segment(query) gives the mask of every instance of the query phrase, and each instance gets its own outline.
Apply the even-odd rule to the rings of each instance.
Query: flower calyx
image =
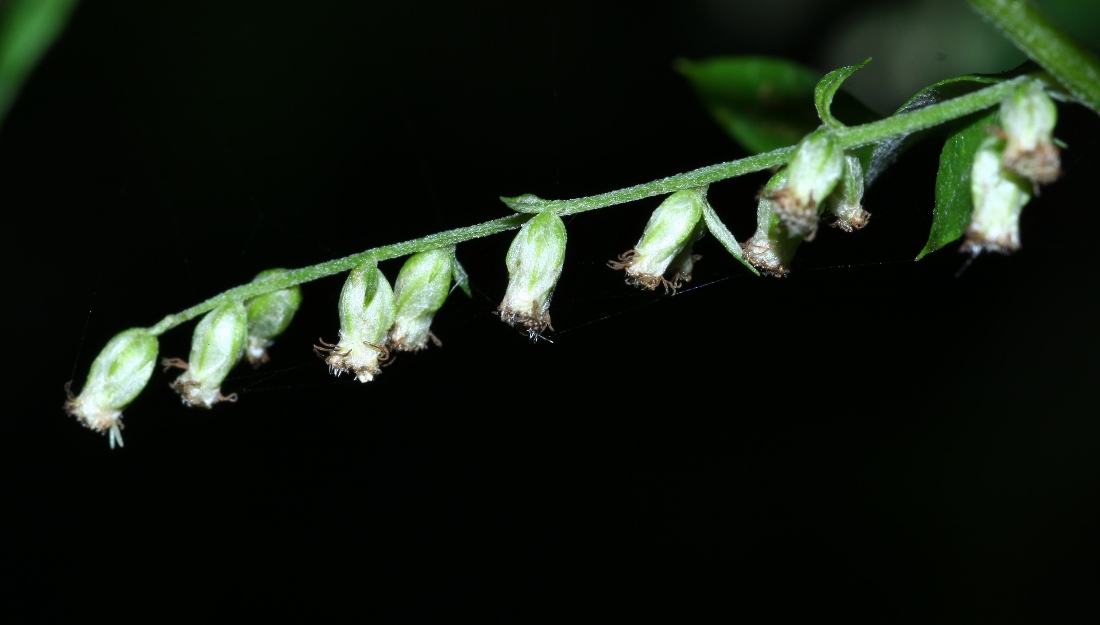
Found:
[[[706,187],[677,191],[665,199],[652,214],[636,246],[620,255],[617,261],[609,261],[608,266],[616,270],[624,270],[627,283],[642,289],[653,290],[662,285],[666,292],[673,294],[686,282],[691,282],[694,263],[701,258],[692,251],[692,245],[706,233],[706,226],[702,218],[704,205],[706,201]]]
[[[324,358],[332,373],[338,376],[347,371],[365,384],[381,373],[381,363],[389,359],[389,351],[385,344],[389,332],[394,323],[396,308],[393,290],[374,259],[369,259],[352,270],[342,289],[339,302],[340,330],[337,344],[322,343],[314,347],[315,353]]]
[[[763,273],[776,277],[784,277],[789,273],[790,263],[798,247],[804,238],[801,234],[793,233],[785,222],[781,220],[776,202],[773,198],[776,190],[785,189],[788,178],[788,168],[783,168],[773,175],[759,195],[757,211],[757,229],[752,237],[741,246],[745,259]]]
[[[509,280],[504,298],[498,309],[502,321],[526,333],[531,340],[538,340],[546,329],[552,329],[549,311],[550,300],[562,270],[567,239],[566,228],[560,217],[549,211],[539,213],[524,224],[510,246],[506,256]]]
[[[245,303],[247,310],[248,342],[244,357],[255,368],[269,360],[267,349],[274,343],[274,339],[283,333],[291,322],[301,303],[301,290],[298,284],[294,286],[255,297]],[[260,273],[254,278],[254,282],[272,278],[285,273],[286,269],[270,269]]]
[[[826,203],[828,211],[834,215],[836,219],[829,224],[849,233],[861,229],[866,226],[872,214],[862,208],[862,199],[864,192],[864,177],[862,165],[858,157],[846,154],[842,176],[836,187],[828,197]]]
[[[1031,198],[1031,182],[1021,175],[1003,166],[1003,155],[1006,148],[1006,140],[991,135],[985,139],[979,147],[971,167],[971,194],[973,203],[970,222],[960,252],[975,254],[983,251],[990,252],[1009,253],[1020,248],[1019,229],[1019,217],[1023,207]]]
[[[799,143],[787,168],[787,180],[784,186],[770,192],[770,198],[774,203],[774,211],[790,233],[811,242],[816,234],[818,223],[818,213],[823,201],[834,191],[845,169],[845,154],[832,133],[825,129],[820,129],[809,134]]]
[[[223,395],[220,388],[228,374],[241,360],[247,344],[248,332],[248,313],[242,303],[234,301],[222,305],[206,314],[195,328],[189,360],[185,362],[177,358],[162,360],[161,364],[167,369],[174,367],[185,370],[170,386],[178,392],[183,403],[189,406],[208,409],[221,401],[235,402],[237,398],[235,393],[228,396]]]
[[[1002,137],[1006,142],[1001,160],[1006,168],[1031,181],[1035,189],[1040,185],[1055,181],[1060,175],[1060,150],[1054,143],[1053,132],[1057,119],[1057,107],[1047,93],[1042,80],[1032,79],[1018,85],[1002,102],[999,113]]]
[[[111,448],[123,446],[121,413],[137,396],[149,381],[156,361],[158,342],[156,337],[143,328],[134,328],[120,333],[112,338],[92,363],[88,377],[80,394],[73,397],[66,383],[67,400],[64,405],[65,411],[76,418],[86,427],[108,435]]]
[[[389,347],[402,351],[417,351],[425,348],[430,338],[438,347],[440,342],[430,330],[434,316],[443,305],[449,293],[452,280],[455,276],[455,247],[450,247],[422,252],[412,255],[400,270],[394,286],[394,294],[396,305],[395,319],[387,340]]]

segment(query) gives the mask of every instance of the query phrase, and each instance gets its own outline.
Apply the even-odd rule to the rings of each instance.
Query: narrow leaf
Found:
[[[706,225],[711,234],[730,252],[732,256],[746,267],[754,274],[759,276],[759,272],[754,266],[744,259],[741,246],[735,239],[732,234],[721,221],[711,205],[704,199],[703,210],[703,217]]]
[[[972,208],[971,183],[971,166],[979,146],[988,135],[987,127],[996,124],[998,112],[994,109],[952,132],[948,137],[941,154],[937,176],[933,221],[928,240],[924,248],[916,258],[918,260],[960,238],[969,226]]]
[[[831,114],[831,106],[834,98],[843,82],[850,76],[870,62],[871,57],[859,64],[840,68],[830,72],[816,84],[814,95],[814,100],[818,115],[825,124],[837,128],[841,128],[845,125]]]
[[[899,108],[894,115],[908,112],[964,95],[977,90],[988,84],[1002,82],[1027,70],[1034,69],[1033,65],[1025,64],[1008,72],[996,75],[964,75],[943,80],[920,90]],[[870,186],[877,177],[900,156],[903,151],[912,145],[920,138],[926,135],[926,131],[912,135],[898,136],[876,144],[868,162],[864,162],[865,186]]]

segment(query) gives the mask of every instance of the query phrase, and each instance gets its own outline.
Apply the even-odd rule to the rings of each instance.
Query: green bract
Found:
[[[361,382],[368,382],[381,372],[379,362],[388,359],[388,351],[384,344],[388,333],[395,320],[395,300],[393,290],[373,259],[369,259],[350,272],[340,295],[339,308],[340,323],[339,342],[335,345],[325,345],[316,349],[327,354],[326,361],[333,373],[339,375],[345,371],[353,374]]]
[[[248,344],[245,355],[248,361],[256,366],[268,360],[267,348],[274,344],[274,339],[287,329],[301,303],[301,291],[298,285],[259,296],[247,301]],[[271,277],[286,274],[286,269],[272,269],[259,273],[253,281],[258,281]]]
[[[502,320],[512,326],[524,330],[533,341],[547,328],[552,329],[549,312],[550,299],[563,267],[567,235],[564,223],[556,214],[546,211],[535,216],[522,227],[508,250],[506,261],[509,274],[509,281],[504,299],[498,308]]]
[[[757,229],[753,236],[743,246],[744,258],[764,273],[779,277],[786,275],[789,271],[789,264],[803,238],[800,234],[791,233],[788,227],[780,219],[776,210],[776,201],[772,199],[776,191],[784,188],[788,179],[788,170],[785,168],[776,173],[765,186],[758,202],[757,213]]]
[[[94,361],[83,389],[79,396],[69,398],[64,409],[88,428],[110,435],[110,447],[122,446],[121,425],[122,410],[138,395],[147,383],[152,373],[158,349],[157,338],[144,329],[134,328],[120,333],[110,340]]]
[[[405,351],[416,351],[426,347],[430,334],[430,326],[435,314],[443,305],[448,295],[454,271],[454,246],[415,254],[403,266],[395,282],[396,316],[388,341],[391,347]]]
[[[1000,119],[1006,140],[1003,158],[1004,166],[1039,185],[1053,182],[1060,174],[1060,159],[1059,150],[1053,142],[1053,132],[1057,119],[1057,109],[1052,99],[1047,94],[1041,80],[1029,80],[1019,85],[1003,102],[1000,108]]]
[[[788,172],[786,185],[771,194],[775,212],[791,233],[811,241],[816,233],[819,207],[837,185],[845,168],[845,156],[843,150],[829,131],[822,129],[807,135],[799,144],[787,168]]]
[[[971,169],[971,192],[973,200],[971,219],[961,251],[975,254],[981,251],[992,251],[1007,253],[1020,247],[1018,220],[1023,207],[1030,199],[1030,185],[1027,180],[1002,166],[1002,160],[1005,142],[999,138],[990,136],[982,143],[977,152]]]
[[[223,396],[220,391],[221,384],[234,366],[241,360],[247,341],[247,312],[241,302],[230,302],[215,309],[202,318],[194,331],[189,361],[185,365],[174,361],[165,361],[164,365],[185,366],[186,370],[171,384],[186,405],[209,409],[221,400],[236,401],[236,395]]]
[[[706,227],[702,219],[706,188],[696,188],[673,193],[661,203],[651,216],[636,247],[620,255],[618,261],[608,262],[613,269],[625,269],[627,283],[644,289],[653,290],[660,284],[673,291],[681,286],[680,281],[690,281],[694,261],[698,259],[692,254],[692,244],[705,234]]]

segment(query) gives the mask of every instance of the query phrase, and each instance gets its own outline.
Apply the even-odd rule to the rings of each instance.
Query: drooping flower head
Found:
[[[429,329],[435,314],[443,305],[449,293],[454,271],[454,257],[455,247],[450,247],[423,252],[412,255],[399,272],[394,289],[396,304],[396,315],[388,340],[390,346],[401,351],[415,351],[425,348],[430,337],[434,338]]]
[[[351,372],[361,382],[368,382],[381,372],[380,363],[388,358],[388,351],[385,344],[387,335],[394,322],[396,309],[393,290],[374,259],[369,259],[352,270],[341,292],[339,304],[340,328],[338,343],[317,348],[319,353],[327,354],[326,362],[337,376],[344,372]]]
[[[757,215],[757,229],[753,236],[742,245],[744,257],[754,266],[766,274],[778,277],[784,276],[789,272],[790,262],[804,237],[800,234],[792,233],[788,227],[781,219],[777,210],[776,202],[773,198],[776,190],[785,188],[788,176],[788,168],[783,168],[776,173],[765,186],[758,200]]]
[[[560,217],[548,211],[543,211],[524,224],[510,246],[505,260],[510,277],[504,299],[498,308],[503,321],[526,332],[532,340],[537,339],[546,328],[552,329],[549,312],[550,299],[563,267],[567,235],[565,226]]]
[[[871,214],[862,208],[862,199],[864,192],[864,178],[862,166],[858,157],[848,154],[845,158],[845,164],[841,178],[833,192],[827,198],[826,207],[836,217],[836,221],[830,224],[846,232],[862,229],[869,221]]]
[[[1060,151],[1053,141],[1053,132],[1057,119],[1056,105],[1047,93],[1041,80],[1033,79],[1018,85],[1001,104],[999,116],[1006,142],[1002,158],[1005,167],[1038,185],[1053,182],[1060,174]]]
[[[267,349],[274,343],[274,339],[283,333],[288,327],[301,303],[301,289],[297,285],[262,295],[247,301],[248,344],[245,353],[246,358],[254,367],[269,360]],[[285,269],[272,269],[260,273],[255,277],[254,282],[278,276],[285,273]]]
[[[663,284],[668,291],[674,292],[681,286],[681,281],[690,282],[694,263],[699,258],[693,254],[692,245],[706,233],[706,227],[702,215],[706,188],[693,188],[673,193],[661,203],[651,216],[636,247],[620,255],[618,261],[611,261],[607,264],[612,268],[625,270],[627,283],[644,289],[653,290]]]
[[[991,135],[985,139],[977,151],[971,169],[971,183],[972,205],[971,222],[965,234],[965,239],[960,251],[975,254],[981,251],[1007,253],[1020,248],[1019,217],[1023,207],[1031,198],[1031,184],[1026,178],[1002,166],[1006,141]]]
[[[143,328],[135,328],[120,333],[111,339],[93,362],[88,377],[80,394],[74,397],[70,395],[64,406],[66,412],[75,417],[86,427],[110,435],[110,447],[123,446],[121,417],[122,411],[140,392],[148,382],[152,373],[158,350],[158,339]]]
[[[220,387],[230,371],[241,361],[247,342],[248,315],[242,303],[237,301],[224,304],[206,314],[195,327],[189,360],[185,362],[175,359],[167,359],[161,362],[166,367],[178,367],[186,369],[170,386],[180,394],[182,402],[190,406],[208,409],[220,401],[236,401],[236,395],[224,396]]]
[[[787,168],[787,178],[784,186],[771,192],[775,213],[786,226],[790,234],[802,237],[808,241],[813,240],[817,230],[819,207],[832,192],[840,180],[845,168],[845,154],[830,131],[823,129],[808,134],[799,144]]]

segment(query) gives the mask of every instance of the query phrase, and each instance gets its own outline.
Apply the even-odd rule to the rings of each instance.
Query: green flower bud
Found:
[[[971,190],[973,205],[970,224],[966,232],[966,237],[960,251],[976,254],[981,251],[1010,252],[1020,248],[1018,220],[1023,207],[1031,197],[1031,186],[1025,178],[1003,167],[1002,162],[1005,140],[992,136],[985,139],[976,153],[971,170]]]
[[[454,274],[454,246],[420,253],[411,256],[402,268],[395,283],[396,317],[388,339],[390,347],[405,351],[416,351],[426,347],[429,337],[438,342],[429,330],[435,314],[443,305],[449,293],[451,281]]]
[[[757,211],[757,229],[753,236],[742,247],[745,259],[764,273],[778,277],[785,276],[789,271],[789,264],[804,236],[792,233],[784,222],[780,219],[774,197],[775,191],[785,189],[788,178],[788,169],[784,168],[777,172],[765,186],[760,195]]]
[[[681,286],[681,280],[690,282],[693,265],[698,258],[692,254],[692,244],[705,234],[705,225],[702,219],[703,206],[705,202],[705,187],[677,191],[664,200],[651,216],[636,247],[620,255],[618,261],[609,261],[608,266],[615,270],[624,269],[627,283],[643,289],[654,290],[660,284],[673,293]]]
[[[336,345],[324,344],[315,348],[318,354],[324,356],[331,370],[336,376],[349,371],[361,382],[368,382],[381,372],[380,363],[390,357],[384,343],[395,318],[395,298],[391,286],[379,269],[375,260],[371,258],[351,271],[340,295],[339,308],[340,324],[339,340]]]
[[[248,343],[244,357],[255,367],[269,360],[267,349],[274,343],[274,339],[287,329],[301,303],[301,289],[296,285],[291,287],[259,296],[246,302],[248,322]],[[253,281],[258,281],[285,273],[285,269],[272,269],[259,273]]]
[[[1019,85],[1001,104],[999,115],[1006,141],[1003,157],[1004,166],[1036,184],[1045,184],[1055,181],[1060,174],[1060,155],[1058,147],[1053,143],[1053,132],[1057,119],[1057,110],[1053,101],[1046,92],[1042,82],[1038,80],[1030,80]]]
[[[161,362],[166,368],[175,366],[186,369],[170,386],[179,393],[183,403],[193,407],[210,408],[220,401],[236,401],[236,394],[225,396],[220,393],[221,385],[230,371],[242,358],[247,342],[248,314],[242,302],[229,302],[207,313],[195,328],[189,361],[185,363],[177,359],[167,359]]]
[[[775,212],[791,234],[803,237],[812,242],[817,230],[819,207],[835,188],[845,168],[844,152],[827,130],[818,130],[806,136],[799,144],[787,168],[788,174],[786,186],[771,193]]]
[[[509,273],[509,282],[504,299],[498,308],[503,321],[526,332],[532,340],[537,339],[545,329],[552,328],[548,311],[552,293],[562,271],[567,237],[565,226],[560,217],[546,210],[524,224],[513,241],[506,256],[506,263]]]
[[[152,373],[158,349],[158,339],[140,327],[119,333],[111,339],[93,362],[83,389],[79,396],[74,397],[70,394],[64,406],[66,412],[75,417],[86,427],[109,435],[110,447],[123,446],[121,417],[122,411],[140,392],[148,382]]]
[[[836,221],[830,224],[846,232],[850,232],[863,228],[868,222],[871,214],[863,210],[861,203],[864,191],[864,177],[861,163],[857,157],[849,155],[845,157],[845,164],[840,182],[827,199],[827,205],[830,212],[836,216]]]

